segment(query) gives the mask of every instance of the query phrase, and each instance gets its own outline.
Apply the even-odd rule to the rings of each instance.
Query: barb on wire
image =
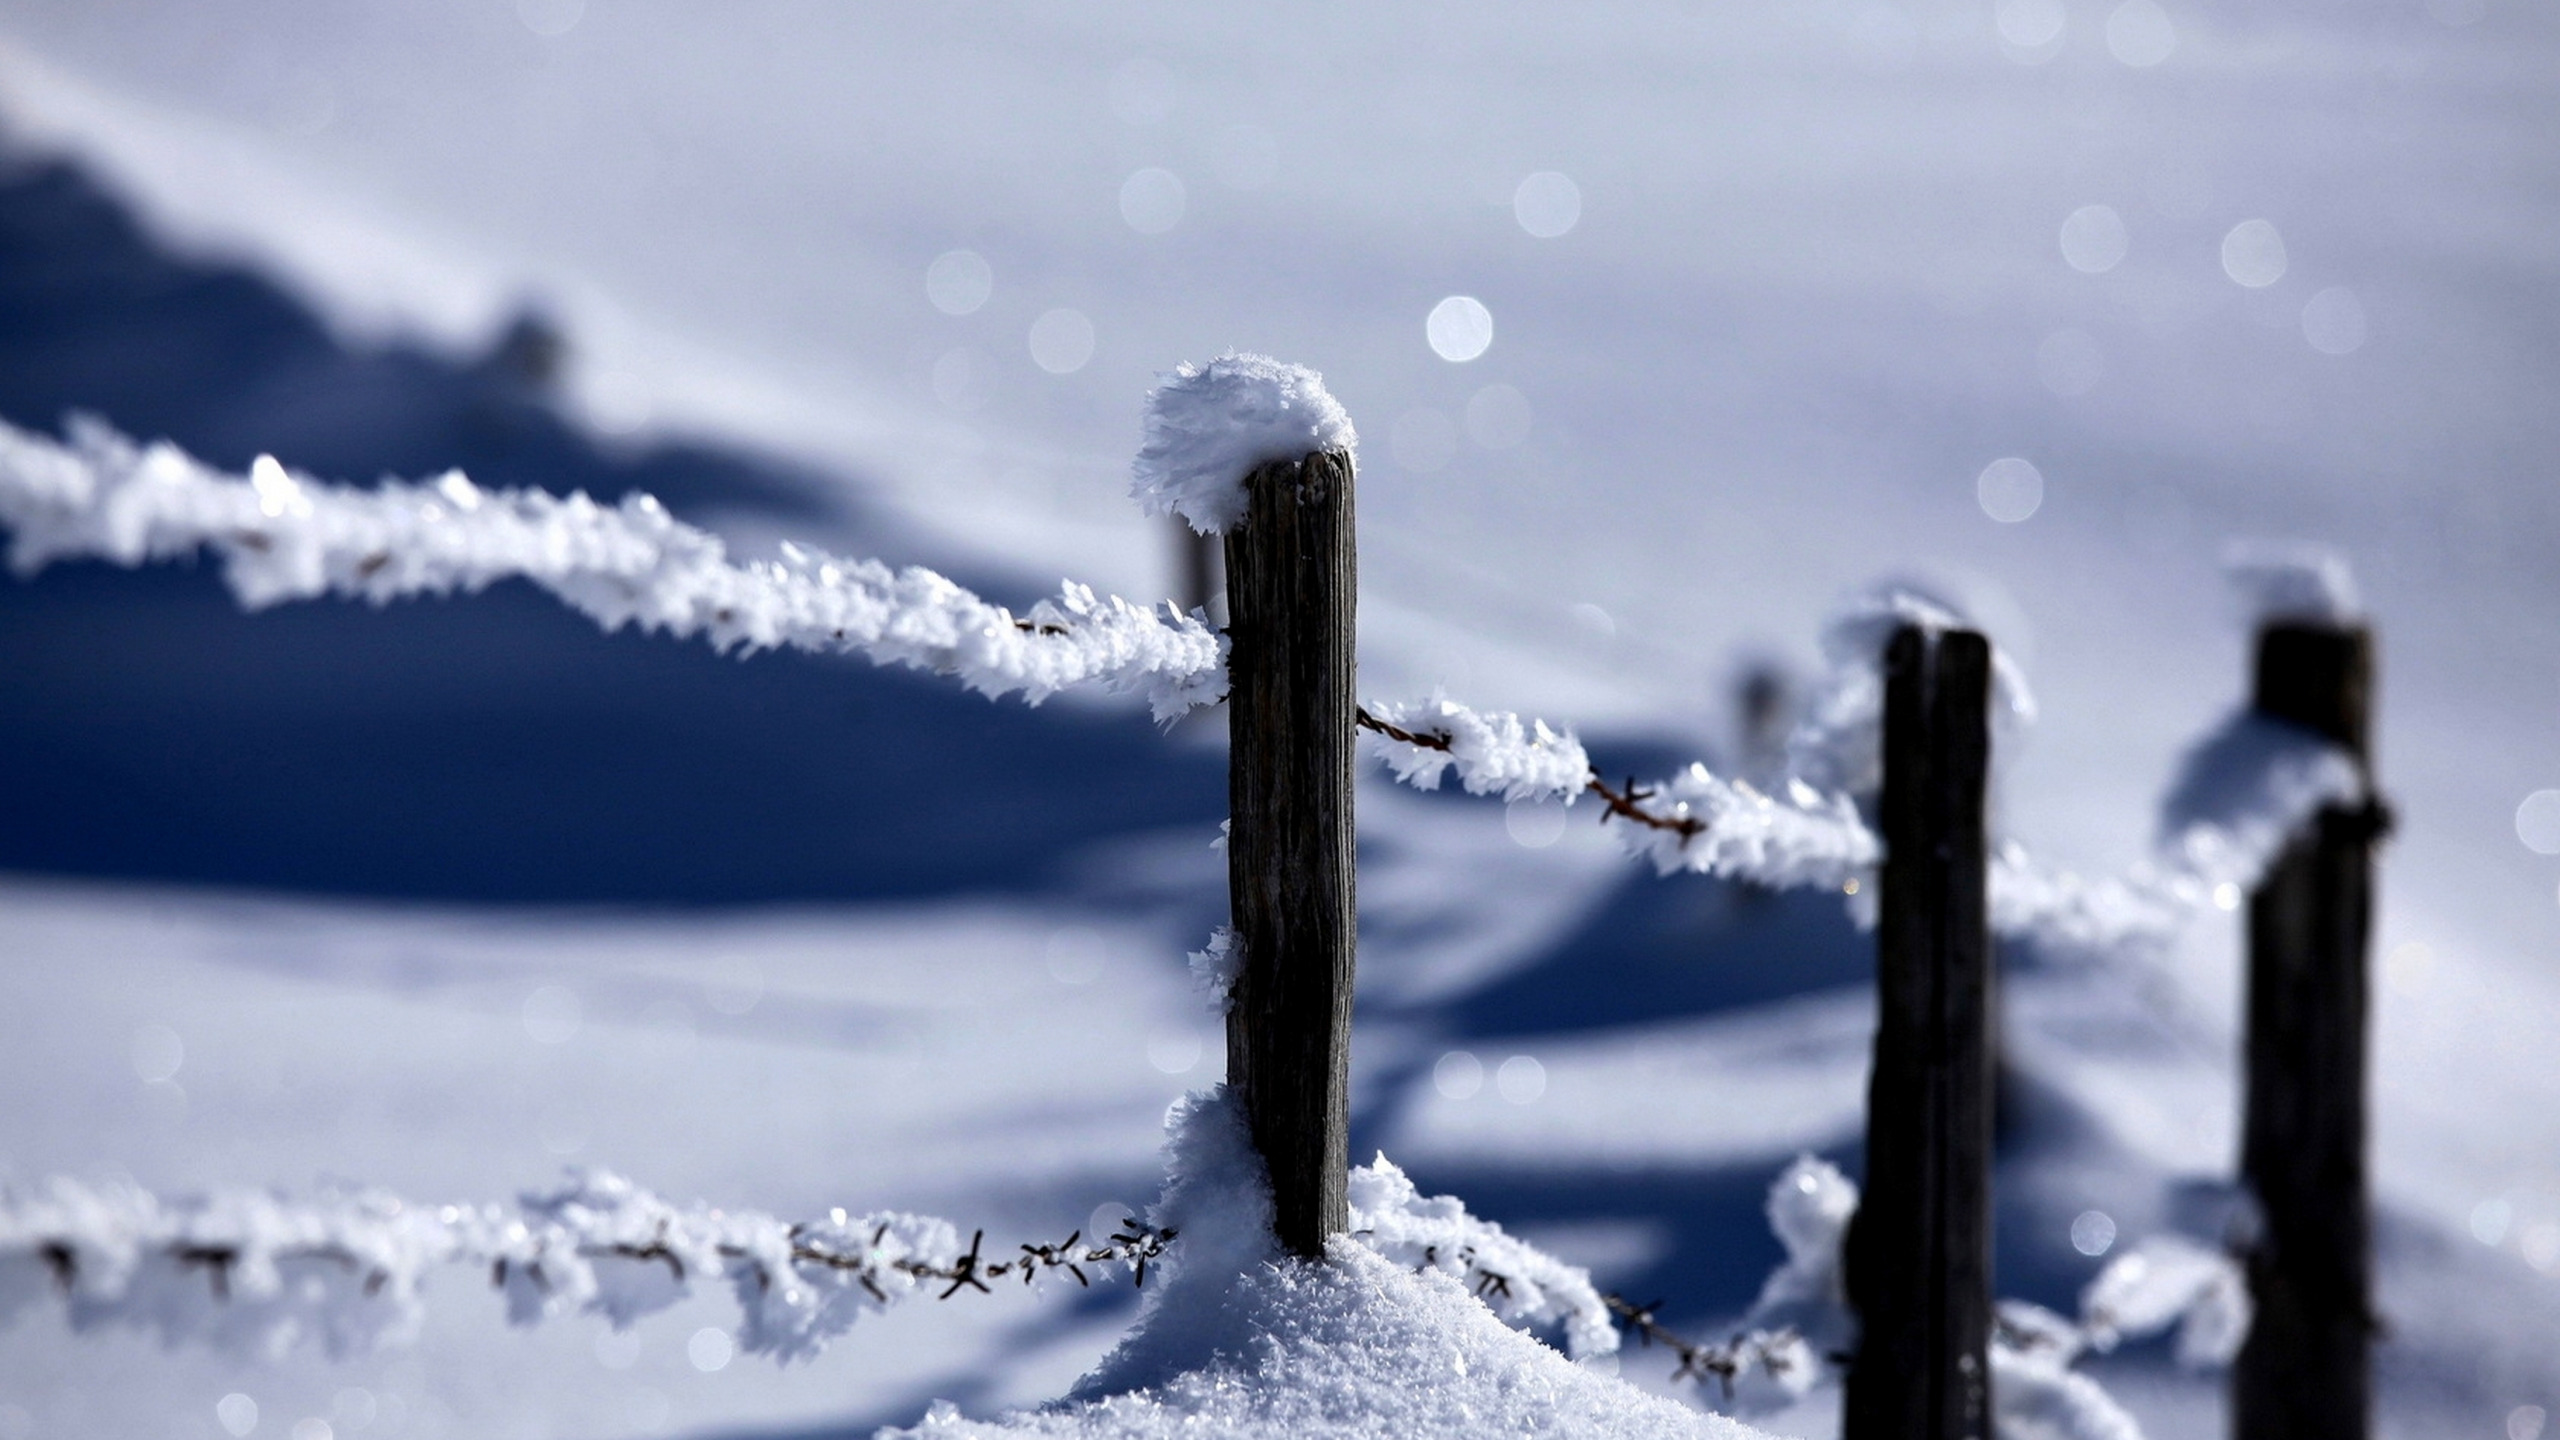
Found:
[[[1640,788],[1631,776],[1623,789],[1612,788],[1595,767],[1586,767],[1581,788],[1599,796],[1604,805],[1603,822],[1612,815],[1643,826],[1678,835],[1683,842],[1707,829],[1705,822],[1692,814],[1660,815],[1644,809],[1641,802],[1653,798],[1658,792]],[[1365,707],[1355,707],[1355,724],[1399,743],[1444,754],[1455,754],[1455,738],[1446,730],[1414,730],[1377,717]]]
[[[560,1190],[522,1195],[516,1205],[413,1205],[381,1191],[336,1191],[299,1199],[259,1191],[229,1191],[165,1201],[128,1185],[91,1186],[59,1176],[22,1191],[0,1186],[0,1316],[48,1295],[62,1301],[75,1328],[121,1325],[254,1353],[272,1353],[309,1339],[342,1356],[417,1333],[430,1274],[449,1267],[486,1278],[515,1324],[589,1311],[624,1326],[705,1286],[729,1290],[742,1310],[741,1348],[787,1360],[811,1356],[868,1312],[929,1293],[941,1298],[1061,1273],[1088,1287],[1113,1266],[1128,1265],[1139,1284],[1176,1238],[1174,1229],[1130,1217],[1106,1237],[1080,1228],[1060,1240],[990,1250],[984,1229],[964,1239],[947,1221],[895,1211],[794,1223],[752,1212],[672,1205],[610,1172],[585,1171]]]
[[[1017,1259],[983,1260],[984,1229],[974,1232],[969,1250],[943,1265],[909,1256],[880,1257],[891,1226],[876,1227],[866,1254],[837,1250],[803,1237],[809,1227],[794,1225],[788,1255],[792,1263],[846,1273],[878,1299],[889,1299],[877,1281],[887,1271],[929,1283],[948,1283],[936,1298],[947,1299],[965,1287],[992,1294],[984,1280],[1017,1275],[1028,1285],[1042,1272],[1063,1269],[1088,1288],[1092,1282],[1084,1266],[1131,1265],[1136,1286],[1144,1286],[1146,1263],[1162,1256],[1180,1232],[1131,1217],[1107,1240],[1080,1246],[1081,1229],[1052,1244],[1022,1243]],[[205,1270],[212,1299],[230,1300],[232,1275],[248,1256],[238,1245],[171,1242],[162,1253],[182,1271]],[[388,1271],[372,1267],[345,1246],[320,1243],[275,1248],[258,1257],[269,1264],[308,1259],[363,1273],[367,1295],[378,1293],[392,1279]],[[577,1245],[575,1253],[586,1260],[612,1258],[665,1265],[672,1280],[682,1284],[692,1277],[679,1250],[663,1240]],[[67,1296],[77,1292],[83,1273],[78,1253],[67,1243],[47,1242],[37,1252],[57,1290]],[[540,1261],[502,1255],[490,1262],[491,1288],[505,1289],[512,1275],[521,1274],[539,1290],[554,1287]],[[722,1260],[747,1264],[761,1290],[775,1283],[758,1252],[744,1246],[720,1243],[713,1250]]]
[[[1694,1342],[1662,1326],[1656,1317],[1661,1302],[1640,1306],[1611,1291],[1602,1297],[1610,1312],[1647,1346],[1662,1345],[1679,1361],[1671,1380],[1693,1380],[1703,1385],[1712,1377],[1729,1403],[1734,1397],[1737,1379],[1755,1370],[1764,1371],[1783,1388],[1798,1392],[1809,1387],[1818,1360],[1793,1328],[1739,1333],[1724,1344]]]

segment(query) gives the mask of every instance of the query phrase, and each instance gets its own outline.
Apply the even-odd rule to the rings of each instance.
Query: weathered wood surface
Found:
[[[2232,1376],[2232,1430],[2240,1440],[2360,1440],[2370,1432],[2369,1351],[2373,1330],[2369,1183],[2365,1164],[2369,977],[2367,952],[2373,901],[2373,847],[2384,825],[2381,808],[2327,808],[2279,858],[2250,899],[2242,1175],[2256,1206],[2246,1255],[2256,1316]],[[2261,713],[2311,729],[2350,749],[2370,774],[2371,637],[2363,628],[2286,623],[2267,626],[2259,636],[2254,704]]]
[[[1292,1254],[1321,1259],[1325,1238],[1347,1226],[1348,1068],[1356,937],[1353,810],[1356,568],[1353,463],[1346,454],[1323,451],[1300,462],[1267,464],[1249,477],[1249,514],[1224,540],[1231,645],[1229,700],[1231,816],[1229,855],[1232,921],[1244,951],[1228,1014],[1228,1074],[1271,1175],[1277,1240]]]
[[[1879,1021],[1869,1095],[1865,1183],[1846,1243],[1844,1280],[1861,1332],[1845,1382],[1844,1440],[1991,1440],[1989,1336],[1991,1315],[1990,1186],[1995,1050],[1993,956],[1987,921],[1985,795],[1989,758],[1990,646],[1980,633],[1905,627],[1889,643],[1885,659],[1884,770],[1879,816],[1887,856],[1880,875],[1878,946]]]

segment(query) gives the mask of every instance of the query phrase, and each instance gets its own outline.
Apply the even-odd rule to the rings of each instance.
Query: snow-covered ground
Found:
[[[2061,1],[1580,10],[1318,6],[1225,15],[1146,5],[882,12],[545,0],[363,11],[282,0],[105,7],[26,0],[0,18],[0,121],[13,152],[75,155],[177,255],[245,258],[359,348],[406,336],[465,367],[521,298],[561,317],[573,414],[608,445],[496,439],[478,399],[430,414],[426,371],[333,384],[364,355],[213,367],[226,334],[84,331],[91,348],[34,348],[47,290],[17,263],[5,418],[45,428],[70,404],[240,468],[257,448],[347,480],[469,462],[484,480],[590,485],[653,436],[745,459],[640,477],[749,548],[793,533],[1039,595],[1061,574],[1144,599],[1167,590],[1168,538],[1125,498],[1140,399],[1155,372],[1241,346],[1317,366],[1362,432],[1364,691],[1542,712],[1641,768],[1727,740],[1736,669],[1759,654],[1808,671],[1821,613],[1877,574],[1923,570],[1963,596],[2029,669],[2043,712],[2003,773],[2004,819],[2047,857],[2103,873],[2137,857],[2178,750],[2239,695],[2246,638],[2216,572],[2226,538],[2307,535],[2349,552],[2382,636],[2381,775],[2397,807],[2376,955],[2384,1412],[2393,1434],[2497,1436],[2520,1406],[2560,1407],[2560,1110],[2548,1053],[2560,999],[2560,874],[2518,834],[2518,803],[2560,781],[2559,357],[2560,20],[2508,0],[2323,8]],[[25,796],[1,907],[9,1174],[126,1172],[158,1188],[357,1177],[414,1195],[497,1198],[590,1159],[670,1193],[794,1214],[895,1204],[1035,1238],[1150,1191],[1162,1106],[1217,1062],[1179,961],[1217,916],[1211,737],[1063,704],[1030,718],[808,663],[724,666],[551,623],[533,600],[234,621],[201,578],[130,586],[73,572],[10,588],[12,782]],[[1737,1314],[1775,1254],[1757,1197],[1796,1149],[1853,1150],[1863,1062],[1859,940],[1828,901],[1749,899],[1629,867],[1580,824],[1547,847],[1536,816],[1375,788],[1364,795],[1362,1141],[1702,1327]],[[650,1322],[627,1368],[574,1325],[504,1334],[493,1302],[456,1289],[411,1355],[253,1371],[23,1318],[0,1339],[0,1386],[34,1433],[213,1433],[215,1399],[255,1391],[272,1434],[358,1384],[468,1434],[825,1433],[1059,1394],[1126,1322],[1123,1305],[979,1298],[881,1316],[808,1369],[692,1368],[686,1315]],[[2001,1261],[2015,1291],[2057,1306],[2099,1263],[2071,1246],[2074,1218],[2210,1233],[2232,1150],[2230,941],[2206,930],[2163,971],[2035,969],[2011,991],[2023,1132],[2004,1169]],[[2213,1388],[2146,1350],[2096,1367],[2162,1435],[2213,1429]],[[164,1024],[184,1040],[183,1108],[134,1068],[135,1034]],[[326,825],[327,796],[424,817],[412,846]],[[544,1045],[522,1007],[553,984],[581,998],[576,1034]],[[1491,316],[1481,338],[1425,319],[1456,294]],[[728,901],[671,916],[579,906]],[[190,363],[201,406],[154,398]]]

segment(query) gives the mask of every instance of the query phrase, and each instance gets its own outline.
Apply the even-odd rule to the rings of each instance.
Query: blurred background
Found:
[[[460,0],[434,5],[12,1],[0,14],[0,419],[51,432],[75,410],[236,469],[259,453],[354,484],[463,466],[482,484],[654,494],[752,556],[785,537],[942,571],[1017,605],[1068,576],[1143,601],[1181,592],[1180,543],[1125,499],[1143,393],[1159,371],[1239,347],[1318,367],[1361,427],[1362,690],[1452,696],[1575,725],[1614,774],[1700,758],[1750,774],[1817,673],[1821,617],[1862,585],[1910,576],[1960,601],[2026,668],[2042,718],[2000,757],[2001,826],[2054,863],[2106,874],[2140,859],[2176,756],[2243,695],[2248,632],[2219,568],[2233,540],[2313,539],[2350,557],[2381,637],[2380,773],[2398,808],[2375,956],[2385,1433],[2534,1440],[2560,1399],[2560,832],[2531,798],[2560,786],[2560,18],[2517,0],[1820,0],[1798,5],[1084,7]],[[208,572],[71,567],[0,581],[0,1177],[129,1175],[155,1187],[374,1181],[423,1199],[497,1197],[593,1162],[675,1195],[794,1213],[897,1204],[1028,1237],[1152,1195],[1162,1106],[1218,1073],[1218,1035],[1180,963],[1222,914],[1223,755],[1214,720],[1158,731],[1125,705],[990,703],[910,673],[600,634],[533,593],[240,615]],[[1736,1315],[1775,1256],[1758,1197],[1800,1148],[1855,1164],[1869,1015],[1867,942],[1827,898],[1756,896],[1626,865],[1592,824],[1364,789],[1360,1142],[1700,1328]],[[216,1399],[254,1394],[268,1435],[831,1435],[1057,1394],[1127,1323],[1126,1294],[917,1308],[869,1322],[812,1367],[690,1361],[711,1306],[608,1339],[594,1320],[508,1335],[494,1303],[454,1276],[412,1351],[249,1365],[23,1315],[0,1338],[0,1436],[218,1434]],[[2205,924],[2170,958],[2094,965],[2013,949],[2001,1288],[2061,1307],[2104,1259],[2073,1236],[2217,1230],[2232,1153],[2232,936]],[[2139,1347],[2095,1367],[2159,1435],[2218,1430],[2218,1383]]]

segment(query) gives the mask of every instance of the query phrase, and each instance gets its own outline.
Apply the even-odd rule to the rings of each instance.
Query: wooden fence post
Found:
[[[1905,626],[1886,647],[1881,822],[1886,857],[1881,871],[1877,938],[1879,1018],[1869,1096],[1865,1184],[1844,1248],[1845,1285],[1860,1328],[1843,1395],[1843,1440],[1991,1440],[1988,1344],[1991,1314],[1990,1213],[1994,976],[1987,920],[1985,794],[1989,755],[1990,646],[1980,633]]]
[[[2372,853],[2384,812],[2372,801],[2355,809],[2327,807],[2278,859],[2250,899],[2243,1178],[2257,1208],[2246,1260],[2256,1315],[2232,1376],[2232,1433],[2243,1440],[2358,1440],[2369,1433],[2371,1308],[2370,1207],[2365,1161],[2369,925],[2372,905]],[[2370,781],[2371,636],[2363,627],[2282,622],[2263,627],[2257,645],[2254,705],[2261,714],[2305,727],[2350,750]]]
[[[1227,1015],[1228,1075],[1271,1175],[1276,1239],[1291,1254],[1321,1260],[1326,1238],[1347,1226],[1348,1066],[1356,939],[1353,809],[1356,566],[1353,461],[1347,453],[1328,451],[1262,466],[1249,477],[1246,520],[1224,536],[1230,628],[1230,887],[1232,923],[1243,949]]]

